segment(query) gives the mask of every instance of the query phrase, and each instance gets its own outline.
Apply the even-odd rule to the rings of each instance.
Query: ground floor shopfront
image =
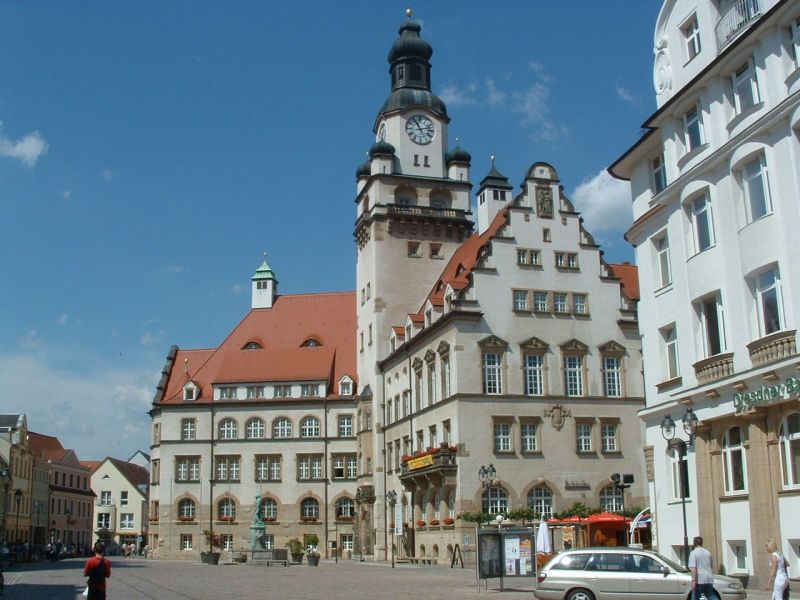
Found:
[[[774,539],[790,561],[789,577],[800,577],[800,410],[800,362],[772,365],[720,380],[675,396],[675,402],[642,411],[647,427],[648,480],[655,514],[655,543],[659,551],[680,561],[684,560],[684,525],[689,544],[695,535],[701,535],[723,573],[742,579],[747,587],[764,587],[769,575],[769,557],[763,548],[767,539]],[[688,444],[669,445],[663,434],[662,424],[668,413],[677,424],[678,438]],[[697,416],[697,426],[693,437],[681,431],[681,419],[688,411]]]

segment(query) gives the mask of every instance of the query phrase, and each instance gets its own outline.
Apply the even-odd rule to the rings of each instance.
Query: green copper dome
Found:
[[[265,280],[274,280],[277,282],[276,276],[269,266],[265,259],[259,268],[255,272],[251,279],[252,281]]]
[[[446,158],[446,162],[448,165],[455,162],[470,164],[471,160],[471,156],[469,153],[458,146],[457,145],[454,149],[447,153]]]

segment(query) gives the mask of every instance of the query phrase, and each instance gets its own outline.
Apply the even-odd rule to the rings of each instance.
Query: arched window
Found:
[[[302,346],[305,347],[316,347],[321,346],[321,344],[317,339],[313,338],[308,338],[303,342]]]
[[[236,515],[236,505],[234,500],[230,498],[226,498],[221,500],[218,504],[218,510],[217,512],[218,518],[228,520],[234,520]]]
[[[178,514],[179,518],[191,519],[195,518],[196,511],[195,502],[190,499],[184,499],[178,502]]]
[[[264,515],[265,519],[270,520],[277,520],[278,510],[277,502],[271,498],[264,498],[263,501],[263,507]]]
[[[506,491],[499,487],[490,487],[483,493],[483,512],[492,515],[502,514],[508,511],[508,496]]]
[[[304,438],[315,437],[320,437],[320,421],[315,417],[307,417],[301,421],[300,436]]]
[[[265,424],[263,420],[259,418],[252,418],[247,422],[246,427],[246,439],[260,439],[265,437]]]
[[[292,437],[292,424],[288,417],[280,417],[273,420],[273,438],[288,438]]]
[[[600,493],[600,506],[603,511],[610,512],[618,512],[623,510],[623,491],[612,484],[603,488]]]
[[[312,498],[307,498],[302,501],[301,506],[301,517],[305,519],[315,519],[319,517],[319,503],[316,499]]]
[[[784,487],[796,486],[800,485],[800,413],[794,413],[785,417],[781,424],[779,434],[783,480]]]
[[[220,422],[219,427],[219,439],[236,439],[237,435],[237,426],[234,420],[229,418],[225,418]]]
[[[553,503],[552,494],[548,487],[543,485],[537,485],[528,494],[527,500],[528,506],[536,511],[540,519],[548,519],[552,517],[553,507]]]
[[[350,518],[354,517],[354,503],[352,499],[347,497],[343,497],[336,501],[335,506],[335,513],[337,518],[341,517]]]
[[[745,451],[744,442],[746,441],[744,432],[740,427],[736,426],[729,429],[723,437],[722,443],[723,451],[722,455],[725,490],[726,494],[733,494],[746,492],[747,488],[747,482],[745,464]]]

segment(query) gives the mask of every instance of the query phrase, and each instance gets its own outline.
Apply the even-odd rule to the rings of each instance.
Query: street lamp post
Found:
[[[396,503],[397,495],[396,490],[389,490],[386,495],[387,501],[390,507],[392,519],[395,519],[395,525],[392,529],[391,552],[391,564],[392,568],[395,568],[395,539],[396,517],[394,513],[394,507]]]
[[[21,542],[19,528],[20,505],[23,492],[19,489],[17,489],[14,494],[15,498],[16,515],[15,532],[17,538],[17,542]]]
[[[72,512],[68,507],[65,511],[65,513],[67,520],[66,537],[65,544],[68,548],[70,541],[70,524]]]
[[[686,491],[688,486],[687,460],[687,449],[693,446],[698,420],[696,415],[691,407],[688,407],[682,419],[683,428],[688,437],[688,442],[681,439],[675,439],[676,424],[668,413],[660,424],[662,435],[671,449],[678,452],[678,462],[680,493],[682,511],[683,533],[683,552],[684,566],[688,565],[689,546],[688,541],[686,510]]]
[[[482,497],[482,502],[486,503],[486,512],[488,515],[489,505],[486,501],[485,495],[489,489],[494,485],[497,475],[496,469],[491,462],[488,467],[482,465],[478,471],[478,478],[483,490]],[[479,545],[478,537],[480,524],[476,522],[476,533],[475,537],[476,551],[476,569],[477,589],[480,593],[480,568]],[[500,582],[501,590],[503,589],[502,574],[501,575]],[[500,528],[498,522],[498,533]]]

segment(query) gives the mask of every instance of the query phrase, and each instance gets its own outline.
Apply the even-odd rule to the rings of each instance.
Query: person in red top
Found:
[[[111,574],[111,566],[109,561],[104,558],[105,546],[103,542],[99,541],[94,544],[95,556],[87,560],[84,569],[84,574],[88,579],[88,600],[106,600],[106,580]]]

